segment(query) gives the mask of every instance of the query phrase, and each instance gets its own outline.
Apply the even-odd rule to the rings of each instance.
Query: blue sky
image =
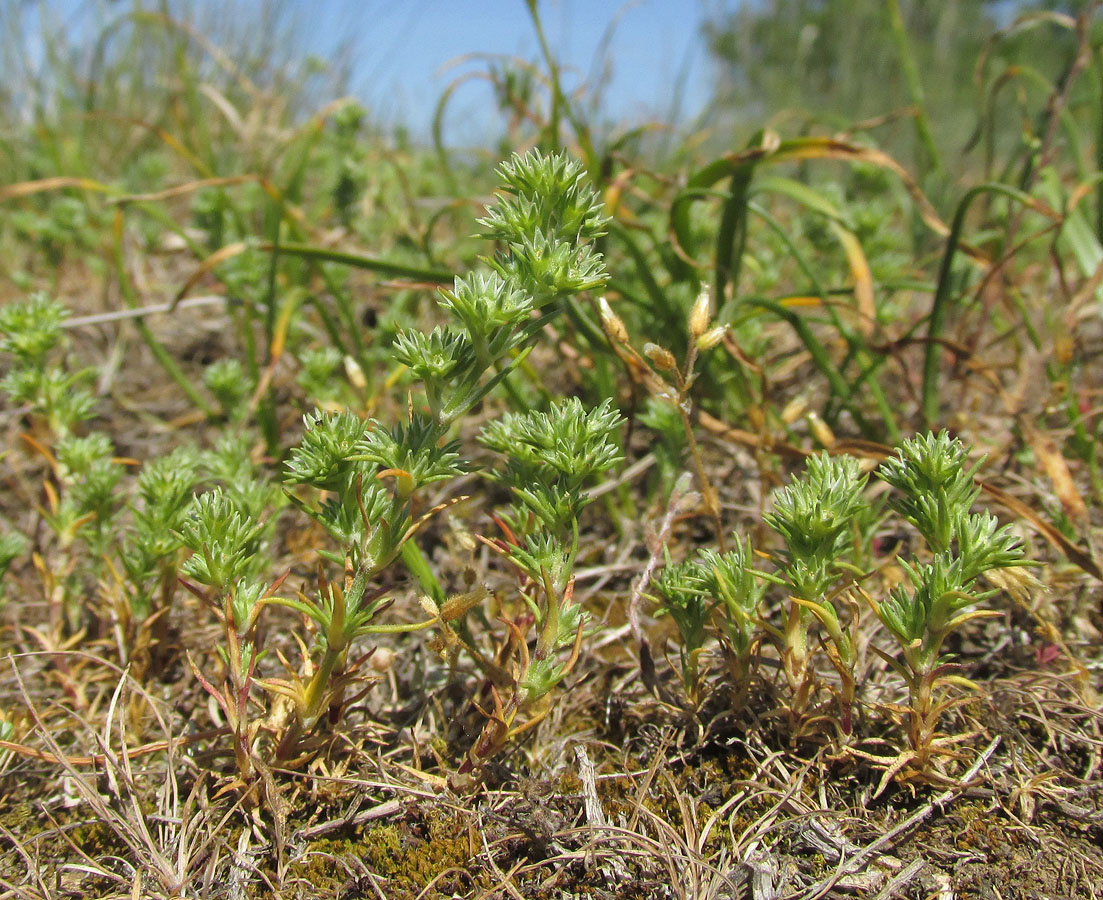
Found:
[[[525,0],[169,0],[169,8],[179,17],[212,24],[217,41],[219,20],[229,23],[246,12],[245,22],[282,7],[280,21],[295,28],[296,43],[323,60],[333,58],[338,47],[345,46],[353,56],[352,90],[377,119],[387,125],[406,124],[416,138],[427,138],[436,103],[452,81],[466,73],[487,72],[486,54],[513,56],[540,63],[539,45]],[[702,20],[740,0],[538,0],[546,36],[562,66],[567,90],[582,84],[602,84],[602,116],[615,122],[669,121],[676,104],[681,120],[694,117],[706,104],[710,87],[708,56],[699,32]],[[24,52],[36,63],[41,61],[42,29],[60,29],[71,40],[99,34],[101,28],[133,8],[130,0],[13,0],[23,12]],[[452,144],[483,143],[501,127],[486,80],[469,77],[455,93],[446,112],[446,139]],[[145,8],[159,7],[161,0],[146,0]]]
[[[485,71],[487,62],[473,59],[448,67],[449,63],[470,54],[508,54],[535,61],[539,47],[524,0],[418,0],[411,2],[368,0],[299,0],[297,5],[320,56],[344,39],[350,40],[356,56],[354,86],[368,107],[389,122],[404,121],[419,136],[427,133],[436,102],[451,80],[466,72]],[[607,77],[602,109],[609,119],[639,121],[649,116],[666,120],[678,93],[683,116],[693,116],[705,105],[709,88],[708,58],[698,29],[706,11],[725,5],[714,0],[541,0],[540,7],[548,41],[564,66],[567,87]],[[478,140],[494,127],[489,86],[473,78],[457,90],[450,104],[446,123],[449,141]],[[615,22],[607,47],[602,51],[602,43]]]

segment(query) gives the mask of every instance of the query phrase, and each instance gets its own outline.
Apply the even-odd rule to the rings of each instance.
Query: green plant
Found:
[[[180,530],[181,541],[194,552],[180,568],[184,575],[212,588],[216,596],[227,596],[236,590],[239,584],[257,574],[262,560],[260,556],[264,525],[243,512],[221,487],[197,496],[191,510]],[[250,616],[234,614],[234,619],[239,628],[249,623]]]
[[[507,517],[511,541],[492,543],[524,573],[529,582],[522,590],[529,616],[513,620],[501,658],[515,658],[508,677],[467,641],[464,604],[448,604],[411,538],[432,511],[416,519],[414,509],[419,489],[463,472],[456,445],[446,439],[451,428],[521,362],[544,325],[560,310],[551,301],[603,283],[601,260],[585,240],[601,233],[600,207],[574,162],[532,153],[500,168],[507,190],[489,210],[483,227],[509,249],[491,262],[494,272],[456,278],[453,289],[440,291],[439,304],[451,319],[431,332],[405,331],[397,336],[391,352],[423,386],[428,414],[413,413],[408,424],[387,428],[375,421],[365,425],[350,413],[308,418],[305,436],[288,463],[291,481],[335,493],[315,507],[298,503],[342,543],[347,577],[341,589],[325,582],[318,599],[278,600],[310,617],[319,627],[322,661],[306,684],[293,680],[275,688],[293,699],[301,729],[313,724],[332,690],[328,686],[351,641],[360,635],[424,628],[435,620],[396,627],[371,622],[390,603],[368,585],[401,554],[428,591],[436,620],[451,641],[462,642],[497,679],[495,712],[464,766],[478,768],[514,735],[513,719],[539,703],[578,661],[584,616],[572,601],[574,564],[578,549],[578,516],[585,504],[584,484],[620,459],[610,436],[621,420],[608,402],[588,412],[576,401],[556,405],[550,413],[509,414],[483,429],[482,442],[508,458],[503,479],[516,497],[513,516]],[[568,644],[575,648],[565,663],[556,656]],[[528,650],[529,627],[538,633],[533,651]],[[498,686],[510,692],[503,703],[497,695]]]
[[[505,415],[482,429],[481,443],[505,456],[505,470],[495,470],[490,477],[508,487],[514,499],[510,512],[499,517],[506,539],[483,540],[516,567],[522,576],[519,588],[522,610],[503,619],[509,634],[493,656],[481,653],[453,632],[449,637],[469,650],[488,676],[493,706],[486,725],[458,772],[461,776],[477,770],[515,736],[535,726],[550,710],[550,692],[569,674],[579,660],[588,617],[574,597],[574,570],[579,547],[579,516],[589,501],[584,485],[616,464],[622,458],[614,437],[623,421],[608,401],[589,411],[575,398],[554,403],[548,411]],[[534,647],[529,648],[530,631],[535,633]]]
[[[204,384],[215,398],[224,416],[235,423],[243,421],[248,412],[248,400],[255,387],[239,359],[227,358],[216,361],[207,367],[203,376]]]
[[[185,545],[181,534],[199,475],[201,461],[199,452],[192,446],[184,445],[164,456],[145,463],[136,481],[137,502],[132,505],[132,527],[122,546],[121,554],[123,567],[129,581],[127,612],[131,618],[141,622],[157,611],[165,611],[170,607],[175,590],[179,551]]]
[[[442,291],[438,303],[454,320],[427,333],[404,330],[393,344],[393,356],[422,383],[431,416],[440,427],[448,428],[484,397],[524,359],[536,336],[552,318],[565,309],[574,320],[584,317],[573,295],[602,286],[606,278],[602,257],[594,248],[594,239],[602,234],[605,222],[598,197],[584,179],[581,166],[563,155],[545,156],[534,150],[499,167],[504,186],[482,220],[483,236],[497,241],[503,250],[488,262],[493,272],[457,277],[453,289]]]
[[[707,628],[714,605],[703,584],[702,565],[696,558],[677,563],[668,562],[654,578],[652,583],[659,596],[660,608],[676,625],[681,641],[679,649],[682,681],[683,688],[691,705],[695,706],[699,700],[703,678],[700,663],[709,636]]]
[[[716,625],[728,670],[729,684],[734,693],[733,707],[738,709],[745,700],[754,665],[754,653],[765,584],[750,566],[751,554],[750,541],[745,541],[722,553],[710,548],[702,548],[695,557],[680,564],[667,564],[653,582],[661,598],[661,608],[675,622],[682,640],[681,659],[683,686],[692,705],[699,703],[703,674],[698,661],[704,650],[710,624]]]
[[[760,625],[760,609],[767,585],[751,567],[752,553],[749,538],[722,553],[709,547],[699,552],[700,575],[704,588],[715,601],[719,612],[719,631],[730,682],[734,691],[734,705],[737,709],[745,700],[754,665],[758,630]]]
[[[898,585],[885,601],[872,604],[877,615],[901,647],[899,656],[882,655],[908,685],[909,703],[905,712],[910,749],[892,764],[898,768],[911,765],[921,774],[927,774],[933,761],[961,738],[937,733],[940,716],[961,701],[950,696],[952,687],[975,689],[975,684],[958,674],[959,668],[943,650],[948,636],[973,620],[999,615],[994,611],[976,607],[997,592],[977,590],[977,580],[989,570],[1027,564],[1020,543],[1008,525],[1001,527],[991,514],[971,512],[980,491],[973,478],[981,461],[967,467],[968,448],[942,431],[909,439],[878,469],[878,476],[897,490],[888,503],[919,530],[934,554],[928,563],[903,563],[910,585]]]
[[[18,532],[13,531],[0,534],[0,605],[5,600],[4,583],[3,579],[13,562],[24,554],[27,550],[29,543],[25,536]]]
[[[55,350],[64,350],[66,342],[62,332],[62,323],[69,313],[64,306],[38,292],[24,301],[0,307],[0,351],[12,355],[11,365],[0,386],[16,406],[26,405],[44,418],[51,434],[56,437],[67,434],[81,421],[90,417],[95,400],[81,384],[94,374],[88,369],[71,372],[50,362]]]
[[[217,647],[224,668],[220,682],[206,678],[193,661],[191,667],[202,685],[221,708],[234,739],[234,751],[239,774],[247,783],[255,773],[256,745],[262,722],[252,715],[250,704],[255,703],[256,667],[262,656],[257,629],[262,611],[283,579],[270,583],[266,579],[269,562],[268,548],[280,493],[264,471],[251,462],[250,448],[254,441],[252,435],[224,433],[211,449],[195,456],[184,454],[178,478],[152,477],[163,516],[180,522],[176,535],[191,554],[180,566],[181,583],[210,607],[222,624],[224,643]],[[184,493],[193,476],[195,462],[213,488],[192,498],[181,521],[168,505]],[[170,543],[153,549],[173,554],[174,546]]]
[[[109,551],[113,538],[113,526],[120,502],[117,491],[123,469],[112,457],[113,447],[105,434],[92,432],[83,438],[66,433],[58,439],[54,449],[57,464],[56,474],[60,495],[51,487],[46,490],[49,503],[46,519],[64,549],[76,538],[83,538],[91,555],[97,559]]]
[[[501,242],[505,252],[488,261],[491,267],[516,289],[524,292],[538,309],[552,300],[599,288],[607,279],[604,260],[593,242],[604,234],[608,220],[603,211],[602,201],[586,179],[582,164],[564,154],[545,155],[534,150],[524,155],[517,154],[497,169],[503,183],[495,203],[480,222],[485,237]]]
[[[422,384],[433,421],[442,429],[446,429],[492,390],[523,357],[514,351],[531,348],[532,340],[548,320],[544,317],[532,319],[533,300],[495,273],[488,276],[474,275],[457,279],[453,291],[442,292],[440,303],[459,320],[458,325],[437,326],[430,334],[410,330],[399,335],[393,346],[394,359],[407,367]],[[484,375],[500,362],[508,359],[488,381]]]
[[[485,235],[503,248],[489,263],[493,272],[457,278],[453,289],[442,291],[439,302],[451,319],[428,334],[406,331],[395,341],[394,354],[422,383],[430,416],[360,454],[398,474],[399,491],[406,491],[422,477],[436,476],[425,452],[439,447],[449,428],[499,384],[523,361],[537,335],[556,314],[565,310],[573,322],[585,318],[574,295],[601,286],[606,278],[603,261],[592,245],[606,224],[599,199],[583,178],[581,166],[563,155],[546,156],[534,151],[500,166],[504,186],[482,221]],[[485,728],[468,753],[459,775],[476,772],[515,735],[535,725],[547,712],[550,693],[574,667],[581,651],[585,617],[573,598],[573,573],[579,546],[579,515],[588,501],[583,487],[621,458],[612,436],[622,421],[608,400],[589,410],[576,400],[553,403],[547,412],[508,413],[482,429],[481,443],[506,457],[506,467],[492,476],[511,490],[512,510],[500,518],[506,537],[487,542],[520,570],[523,613],[506,619],[508,635],[492,654],[478,651],[468,629],[465,615],[480,593],[476,591],[453,603],[430,590],[447,648],[465,647],[486,674],[493,703]],[[422,560],[410,553],[407,558],[424,585],[434,588]],[[411,443],[431,466],[410,457]],[[565,661],[559,653],[572,647]],[[530,630],[536,634],[530,651]]]
[[[350,405],[353,397],[348,381],[340,371],[345,360],[340,350],[330,345],[305,350],[298,358],[301,368],[296,380],[306,396],[314,405],[332,412],[337,412]]]
[[[319,505],[309,505],[289,494],[297,506],[325,527],[342,545],[338,554],[322,551],[333,561],[343,564],[347,557],[355,567],[365,566],[379,572],[392,562],[418,526],[415,494],[421,488],[464,472],[454,443],[441,443],[441,430],[425,417],[416,414],[410,424],[387,430],[378,421],[365,422],[352,413],[328,414],[317,412],[306,418],[306,431],[287,463],[287,483],[308,485],[329,495]]]
[[[774,493],[773,511],[764,515],[765,522],[782,536],[785,544],[778,575],[789,593],[789,606],[782,628],[766,627],[777,645],[792,697],[789,708],[794,734],[805,712],[815,684],[815,669],[810,663],[809,626],[813,618],[827,631],[833,649],[830,655],[842,677],[839,699],[843,732],[849,734],[854,692],[855,649],[852,635],[840,619],[836,604],[842,578],[845,584],[862,573],[845,560],[863,517],[868,517],[869,505],[862,494],[868,477],[861,473],[858,461],[851,457],[822,454],[808,458],[805,475]]]
[[[79,435],[83,422],[91,417],[96,398],[82,385],[94,375],[90,369],[70,371],[66,354],[68,342],[62,328],[69,311],[61,304],[40,293],[0,308],[0,351],[11,355],[10,366],[0,386],[14,405],[26,407],[30,425],[23,440],[48,463],[51,472],[41,480],[43,501],[39,510],[54,539],[39,552],[38,565],[51,612],[51,640],[61,640],[63,630],[75,635],[84,629],[91,586],[103,578],[103,562],[113,551],[116,520],[122,504],[119,488],[124,469],[113,456],[112,442],[106,434],[94,431]]]
[[[181,567],[182,575],[208,588],[203,590],[185,581],[186,585],[211,608],[221,620],[225,642],[217,648],[224,664],[225,672],[221,685],[204,676],[192,661],[192,669],[200,683],[221,708],[234,739],[234,753],[239,775],[248,783],[255,773],[254,743],[261,725],[250,712],[256,666],[261,654],[256,639],[256,628],[268,589],[259,579],[264,562],[263,554],[265,525],[241,510],[225,490],[217,488],[195,497],[179,531],[181,543],[193,551]]]
[[[287,483],[308,486],[327,495],[314,505],[289,492],[294,504],[321,524],[338,544],[337,551],[321,550],[321,555],[344,568],[343,580],[336,583],[320,575],[314,597],[300,592],[297,599],[275,598],[270,601],[297,610],[315,624],[317,666],[305,659],[304,674],[290,670],[288,679],[264,681],[266,689],[291,699],[296,718],[281,740],[279,755],[286,757],[295,749],[303,733],[313,727],[321,713],[339,700],[348,648],[355,639],[369,635],[418,630],[433,624],[433,620],[408,624],[381,624],[373,620],[394,601],[374,586],[380,574],[398,558],[419,529],[441,506],[420,515],[416,510],[420,490],[434,482],[454,477],[464,471],[453,444],[439,442],[443,431],[426,417],[416,415],[409,425],[386,430],[378,421],[364,422],[352,413],[328,414],[317,412],[307,417],[305,434],[287,462]]]

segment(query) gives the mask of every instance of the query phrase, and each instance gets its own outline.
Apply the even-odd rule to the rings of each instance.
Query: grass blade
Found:
[[[1025,192],[999,182],[987,182],[973,188],[966,193],[957,207],[944,252],[928,322],[927,340],[922,382],[922,397],[921,410],[925,426],[932,429],[939,418],[940,403],[939,384],[939,374],[941,351],[940,342],[950,298],[952,266],[955,255],[960,246],[960,238],[964,225],[966,213],[975,199],[986,194],[1002,195],[1055,220],[1059,219],[1058,215]]]

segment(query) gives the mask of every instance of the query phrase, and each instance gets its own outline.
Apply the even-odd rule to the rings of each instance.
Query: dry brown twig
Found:
[[[944,790],[872,843],[848,859],[842,855],[834,872],[823,879],[810,890],[797,895],[792,895],[794,900],[799,896],[803,900],[816,900],[827,895],[830,890],[837,885],[842,877],[856,873],[880,851],[890,846],[897,838],[925,821],[937,810],[941,810],[968,787],[976,776],[986,765],[1001,743],[1001,738],[997,735],[986,747],[955,785]]]

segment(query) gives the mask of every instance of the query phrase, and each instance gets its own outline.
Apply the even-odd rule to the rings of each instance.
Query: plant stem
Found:
[[[311,679],[304,697],[304,711],[302,718],[304,727],[311,727],[320,714],[319,708],[326,688],[335,668],[344,654],[344,649],[336,650],[332,647],[327,647],[322,660],[318,668]]]
[[[920,74],[910,47],[906,28],[902,15],[899,0],[889,0],[886,4],[892,32],[912,103],[916,107],[915,124],[917,136],[926,154],[926,162],[930,164],[936,174],[943,174],[943,166],[925,109],[925,95]],[[919,165],[921,172],[926,166]]]
[[[806,711],[812,683],[808,666],[807,631],[804,608],[795,602],[791,602],[785,628],[785,645],[782,651],[783,666],[793,697],[789,708],[791,732],[795,737],[798,731],[799,723]]]
[[[718,546],[721,553],[726,552],[726,544],[720,506],[718,496],[705,470],[698,443],[696,440],[690,414],[692,403],[689,392],[697,351],[695,342],[691,342],[686,359],[684,376],[675,369],[678,393],[677,407],[693,462],[699,488],[707,510],[715,525]]]
[[[143,318],[135,318],[135,326],[142,338],[164,370],[181,389],[192,403],[208,417],[214,416],[214,411],[204,399],[162,345],[155,337]],[[124,299],[133,310],[139,308],[140,304],[126,270],[123,245],[123,216],[121,208],[115,211],[114,230],[115,234],[114,249],[115,264],[119,287]]]

